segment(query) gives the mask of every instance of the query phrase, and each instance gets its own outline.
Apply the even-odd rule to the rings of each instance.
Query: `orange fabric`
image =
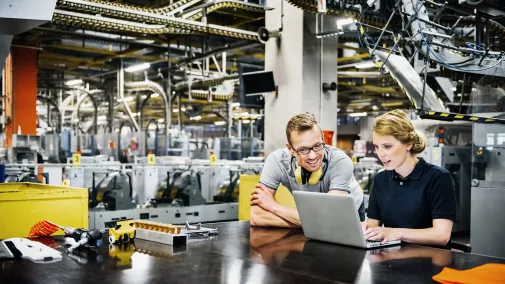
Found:
[[[461,271],[445,267],[438,275],[433,276],[433,280],[441,283],[448,284],[478,284],[505,283],[505,264],[501,264],[489,263],[491,264],[486,264],[470,269]]]
[[[29,235],[29,237],[49,236],[59,230],[59,226],[51,222],[44,220],[45,221],[40,221],[35,224],[30,230]]]

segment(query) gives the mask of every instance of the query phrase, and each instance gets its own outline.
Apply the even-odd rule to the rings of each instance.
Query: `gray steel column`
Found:
[[[280,47],[275,39],[271,39],[266,43],[265,52],[265,70],[272,70],[278,90],[278,96],[267,94],[265,98],[265,155],[283,146],[287,143],[284,131],[279,131],[279,127],[284,128],[291,117],[297,114],[308,112],[313,114],[318,120],[323,130],[331,130],[336,132],[337,106],[336,92],[322,92],[322,83],[330,83],[336,81],[338,51],[336,37],[327,37],[322,41],[316,38],[316,14],[304,12],[284,1],[268,0],[267,6],[275,9],[266,11],[266,29],[271,30],[278,30],[282,26]],[[319,26],[325,28],[320,33],[337,30],[335,17],[323,17]]]

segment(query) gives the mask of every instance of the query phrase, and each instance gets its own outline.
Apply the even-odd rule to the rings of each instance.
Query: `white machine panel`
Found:
[[[72,187],[76,187],[85,188],[84,175],[84,169],[82,168],[72,168],[71,167],[69,176],[70,182],[70,186]]]

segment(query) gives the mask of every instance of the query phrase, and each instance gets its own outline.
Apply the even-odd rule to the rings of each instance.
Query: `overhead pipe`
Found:
[[[89,85],[87,85],[87,87],[83,90],[83,95],[79,96],[76,105],[76,109],[74,110],[75,118],[79,118],[80,107],[83,102],[86,98],[90,99],[92,103],[94,108],[93,129],[93,134],[97,135],[98,131],[97,125],[98,115],[98,105],[96,100],[89,92]]]
[[[140,108],[140,118],[139,125],[141,130],[143,129],[144,113],[144,109],[147,104],[151,98],[151,95],[153,94],[148,94],[146,98],[142,101]],[[166,108],[165,111],[166,113]]]
[[[126,110],[135,129],[135,131],[140,131],[140,128],[137,122],[134,117],[132,112],[128,104],[129,103],[125,101],[124,92],[125,85],[124,80],[124,69],[123,60],[121,60],[121,64],[120,69],[118,72],[118,81],[117,79],[119,96]]]
[[[131,129],[132,133],[135,127],[131,121],[125,120],[120,122],[117,135],[117,144],[118,156],[120,152],[118,151],[122,150],[121,147],[121,135],[123,127],[126,126],[130,127],[130,131]],[[132,127],[133,125],[133,129]]]
[[[158,155],[158,139],[159,125],[157,120],[155,119],[151,119],[147,122],[145,130],[145,154],[146,156],[148,153],[148,135],[149,127],[153,122],[156,126],[155,135],[154,140],[155,138],[154,145],[154,149],[152,149],[154,154],[157,155]]]
[[[155,82],[148,80],[133,82],[128,82],[123,85],[127,88],[138,90],[146,90],[151,91],[159,94],[163,98],[165,107],[165,122],[170,120],[169,116],[171,115],[169,103],[169,99],[167,95],[162,86]],[[147,104],[146,100],[149,98],[145,98],[142,108]],[[168,127],[165,127],[164,133],[167,134],[168,132]],[[141,109],[141,118],[143,115],[143,109]]]

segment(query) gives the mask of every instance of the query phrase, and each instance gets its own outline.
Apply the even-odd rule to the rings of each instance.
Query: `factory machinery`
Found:
[[[232,220],[237,219],[238,213],[238,190],[240,173],[259,173],[263,164],[257,159],[241,161],[230,161],[222,160],[217,164],[212,164],[207,160],[191,160],[185,157],[155,157],[155,164],[148,163],[148,159],[138,158],[135,164],[124,164],[119,166],[114,164],[83,164],[78,167],[72,167],[68,169],[71,186],[89,187],[89,229],[98,228],[105,222],[126,219],[151,220],[158,222],[176,224]],[[92,176],[89,180],[85,176]]]
[[[70,187],[89,188],[88,209],[88,219],[89,229],[101,228],[105,222],[127,219],[149,220],[164,223],[178,224],[234,220],[238,219],[238,199],[240,178],[240,174],[259,174],[263,165],[263,158],[252,158],[235,161],[224,160],[211,164],[209,160],[200,160],[177,156],[155,157],[153,162],[146,157],[136,157],[133,164],[121,164],[115,161],[109,161],[106,156],[94,156],[90,157],[81,157],[81,164],[8,164],[6,168],[8,182],[43,182],[60,186],[63,180],[68,180]]]

